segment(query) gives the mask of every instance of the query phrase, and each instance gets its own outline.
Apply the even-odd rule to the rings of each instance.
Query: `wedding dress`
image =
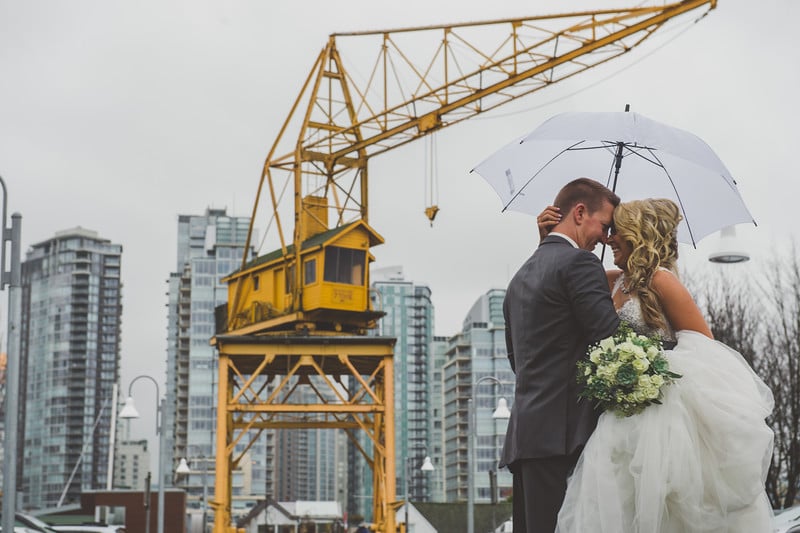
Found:
[[[603,413],[570,478],[565,499],[558,517],[557,533],[767,533],[772,531],[772,510],[763,487],[772,455],[773,433],[763,420],[772,412],[773,400],[771,392],[739,354],[723,344],[691,331],[651,331],[644,323],[638,301],[632,297],[619,310],[620,317],[630,323],[636,332],[649,335],[658,332],[665,341],[677,341],[675,348],[665,352],[672,371],[683,376],[665,388],[661,405],[649,405],[642,413],[622,418],[611,412]]]

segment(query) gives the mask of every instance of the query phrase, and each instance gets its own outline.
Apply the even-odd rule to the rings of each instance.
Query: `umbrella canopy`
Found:
[[[670,198],[679,205],[684,219],[678,229],[678,241],[694,244],[700,239],[725,227],[740,223],[755,222],[748,210],[730,173],[720,159],[703,140],[691,133],[653,120],[633,112],[572,112],[556,115],[528,134],[501,148],[473,169],[490,183],[503,202],[503,208],[535,215],[551,203],[562,186],[577,177],[588,177],[603,183],[617,193],[623,201],[644,198]]]

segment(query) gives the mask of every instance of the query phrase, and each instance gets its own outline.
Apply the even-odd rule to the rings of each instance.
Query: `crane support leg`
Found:
[[[286,430],[306,428],[338,428],[354,433],[362,430],[371,446],[373,456],[366,458],[373,469],[373,518],[376,532],[395,533],[396,490],[394,423],[393,358],[395,338],[322,334],[318,335],[219,335],[213,339],[218,351],[219,371],[216,440],[216,483],[212,506],[215,512],[214,533],[229,533],[237,531],[231,519],[232,472],[244,454],[264,430]],[[319,399],[310,403],[308,399],[315,396]]]

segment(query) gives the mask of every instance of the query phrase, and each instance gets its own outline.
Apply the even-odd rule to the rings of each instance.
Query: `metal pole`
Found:
[[[91,441],[87,440],[82,448],[81,453],[63,489],[56,506],[57,508],[61,507],[75,476],[91,443]],[[92,428],[92,436],[93,436],[102,417],[107,401],[105,402],[101,408],[101,409],[96,418]]]
[[[156,430],[159,438],[158,465],[157,477],[158,485],[157,533],[164,533],[164,474],[165,470],[164,465],[164,450],[165,446],[164,439],[163,422],[164,404],[166,400],[160,398],[158,382],[150,375],[143,374],[133,378],[129,384],[128,391],[128,396],[132,397],[133,384],[140,379],[145,379],[149,380],[154,384],[156,392]]]
[[[406,533],[409,533],[409,507],[410,503],[409,496],[409,473],[408,462],[409,458],[405,456],[405,527]]]
[[[6,203],[7,198],[5,184],[0,177],[3,192],[2,231],[2,259],[3,263],[0,267],[0,290],[7,284],[5,265],[5,246],[7,241],[11,240],[11,257],[10,286],[8,298],[8,329],[5,402],[5,430],[3,496],[3,504],[2,531],[14,531],[17,489],[16,485],[18,437],[20,357],[21,313],[21,265],[20,261],[21,215],[17,213],[12,215],[12,225],[10,231],[5,227]]]
[[[164,406],[164,399],[159,401],[157,409],[157,427],[159,438],[158,485],[157,533],[164,533],[164,474],[165,470],[164,465],[164,426],[163,422]],[[157,401],[159,400],[157,396]],[[158,388],[157,395],[158,397]]]
[[[206,533],[207,527],[206,525],[207,521],[207,488],[206,471],[207,467],[205,457],[201,455],[203,467],[202,475],[203,493],[202,518],[202,533]]]
[[[474,468],[474,445],[473,441],[474,437],[474,406],[473,399],[471,396],[468,400],[467,449],[467,463],[468,467],[467,478],[468,491],[467,498],[467,533],[474,533],[474,476],[473,472]],[[475,389],[471,394],[475,395]]]
[[[150,533],[150,510],[151,488],[151,473],[148,471],[145,484],[145,533]]]
[[[106,490],[111,491],[113,487],[113,478],[115,455],[116,433],[117,403],[118,405],[118,384],[114,382],[112,389],[112,402],[110,428],[109,445],[109,452],[106,485]]]

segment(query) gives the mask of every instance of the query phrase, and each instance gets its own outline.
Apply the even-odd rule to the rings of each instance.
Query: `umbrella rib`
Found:
[[[664,166],[658,158],[653,151],[654,149],[650,147],[644,146],[641,147],[634,145],[633,146],[625,144],[625,148],[627,148],[630,153],[627,155],[634,155],[639,157],[650,163],[660,167],[664,168]],[[642,154],[641,151],[646,151],[652,155],[654,159],[651,159]],[[635,148],[639,148],[639,150],[632,149]]]
[[[681,197],[669,172],[651,148],[647,148],[647,150],[657,162],[657,163],[664,171],[672,187],[679,204],[691,239],[693,247],[696,249],[696,242],[693,233],[692,228]]]
[[[529,179],[522,186],[519,190],[506,204],[503,208],[501,212],[505,212],[507,209],[525,189],[545,168],[562,154],[572,149],[585,141],[582,140],[566,148],[559,152],[554,156],[545,164]],[[519,143],[522,144],[523,140]]]
[[[571,147],[566,150],[572,151],[593,150],[604,149],[608,151],[612,151],[616,147],[616,143],[612,144],[614,145],[606,144],[595,146],[591,146]],[[604,143],[608,141],[600,141]],[[583,142],[588,142],[584,140]]]

